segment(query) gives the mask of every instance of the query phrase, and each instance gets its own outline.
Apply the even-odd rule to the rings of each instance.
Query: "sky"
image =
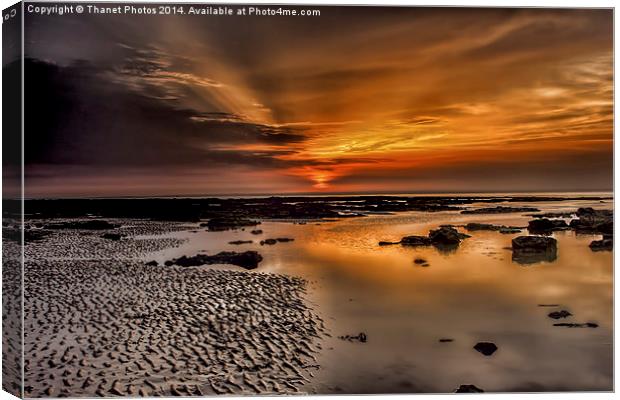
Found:
[[[26,117],[26,195],[30,197],[57,197],[327,193],[382,193],[608,191],[613,187],[613,12],[609,10],[494,9],[344,7],[319,7],[320,17],[64,15],[60,16],[27,16],[25,31]]]

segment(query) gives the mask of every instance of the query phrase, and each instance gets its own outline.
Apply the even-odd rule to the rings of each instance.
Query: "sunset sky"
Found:
[[[76,196],[412,192],[539,191],[611,191],[613,170],[613,129],[612,10],[456,9],[320,7],[321,17],[129,16],[26,16],[26,195],[31,196]]]

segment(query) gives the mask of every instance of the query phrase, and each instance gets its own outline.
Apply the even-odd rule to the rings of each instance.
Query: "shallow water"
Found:
[[[326,321],[333,338],[326,338],[319,361],[322,367],[304,390],[321,393],[451,392],[461,384],[470,383],[488,391],[612,390],[612,338],[613,252],[592,252],[587,245],[598,235],[577,235],[571,231],[553,233],[558,242],[558,255],[555,261],[522,265],[511,260],[510,239],[522,234],[459,230],[471,235],[456,251],[443,252],[433,248],[378,247],[379,240],[399,240],[402,236],[426,233],[442,224],[460,225],[475,221],[524,227],[531,218],[521,213],[490,215],[463,215],[452,211],[434,213],[413,212],[343,219],[333,222],[309,222],[305,225],[270,221],[261,223],[262,235],[251,235],[250,229],[224,232],[175,232],[169,236],[190,239],[184,246],[153,254],[153,258],[160,262],[180,256],[206,252],[258,250],[264,258],[256,272],[274,272],[306,277],[310,282],[309,298]],[[543,203],[479,204],[483,207],[502,205],[538,207],[541,211],[574,211],[577,207],[612,208],[612,202],[565,201]],[[478,341],[492,341],[500,349],[487,358],[472,348]],[[554,327],[555,322],[595,322],[600,326],[594,329]],[[349,342],[338,339],[339,335],[354,334],[367,333],[368,343]],[[292,237],[294,242],[262,246],[257,243],[263,238]],[[574,316],[558,321],[548,318],[547,313],[561,309],[569,310]],[[428,260],[429,267],[416,266],[413,261],[417,256]],[[254,240],[253,244],[229,245],[232,240]],[[454,342],[440,343],[439,338],[452,338]],[[560,307],[539,307],[538,304],[556,304]]]

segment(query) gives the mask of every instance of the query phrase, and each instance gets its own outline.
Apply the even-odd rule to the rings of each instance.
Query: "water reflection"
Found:
[[[260,227],[264,232],[261,237],[291,237],[295,241],[260,247],[259,238],[246,231],[191,233],[188,245],[158,255],[160,261],[205,249],[210,254],[225,250],[257,250],[265,257],[257,272],[272,272],[303,276],[310,281],[309,297],[331,330],[332,337],[325,340],[319,361],[322,368],[305,388],[308,392],[345,393],[451,392],[462,384],[471,384],[488,391],[612,390],[612,252],[592,252],[588,246],[594,235],[576,235],[571,231],[554,232],[552,236],[558,241],[558,252],[525,258],[515,257],[510,248],[512,239],[525,233],[505,234],[494,231],[475,231],[456,248],[379,246],[381,240],[398,241],[406,235],[423,235],[443,224],[459,226],[472,222],[525,227],[530,217],[519,214],[499,215],[463,215],[456,212],[380,215],[301,225],[278,222],[264,222]],[[569,310],[573,316],[566,319],[567,323],[594,322],[599,327],[590,329],[571,329],[554,326],[547,313],[562,309]],[[567,211],[586,206],[604,207],[608,204],[580,202],[535,204],[544,212]],[[494,342],[499,349],[491,356],[485,357],[472,348],[477,342]],[[364,343],[339,340],[337,336],[356,335],[363,331],[369,339]],[[235,246],[227,242],[252,239],[254,243]],[[413,262],[417,258],[425,259],[429,266],[424,268]],[[557,308],[537,306],[540,304],[558,304]],[[439,338],[452,338],[454,342],[440,342]]]
[[[522,265],[529,265],[544,262],[552,262],[556,260],[557,256],[557,248],[551,248],[543,251],[539,251],[535,252],[519,250],[513,250],[512,257],[512,261],[513,261]]]

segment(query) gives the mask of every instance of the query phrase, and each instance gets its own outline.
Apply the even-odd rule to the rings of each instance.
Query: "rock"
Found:
[[[233,241],[229,242],[229,244],[233,245],[250,244],[254,242],[251,240],[236,240],[238,241]]]
[[[415,264],[423,265],[424,264],[428,265],[427,259],[426,261],[424,258],[415,258],[414,261]]]
[[[294,239],[292,238],[276,238],[277,243],[278,242],[282,242],[282,243],[294,241]]]
[[[527,212],[537,212],[541,210],[531,207],[514,207],[498,206],[496,207],[483,208],[472,210],[467,210],[461,211],[461,214],[492,214],[504,213]]]
[[[474,385],[468,384],[462,384],[453,392],[456,393],[483,393],[484,391]]]
[[[121,234],[115,233],[106,233],[101,236],[102,238],[110,240],[117,241],[121,240],[123,236]]]
[[[560,327],[577,328],[597,328],[599,324],[588,322],[586,323],[556,323],[552,325],[555,326]]]
[[[277,241],[276,239],[266,239],[261,241],[260,240],[260,245],[274,245],[278,242]]]
[[[498,349],[496,345],[494,343],[490,342],[478,342],[474,347],[475,350],[481,353],[486,356],[490,356]]]
[[[352,341],[356,341],[364,343],[367,342],[367,337],[365,333],[362,332],[357,335],[349,335],[339,336],[339,339],[343,340]]]
[[[154,260],[149,262],[148,262],[144,265],[149,266],[158,266],[158,262]]]
[[[417,236],[413,235],[415,236],[407,236],[402,238],[400,242],[401,245],[406,246],[428,246],[432,244],[430,238],[423,236]]]
[[[589,246],[590,247],[592,251],[612,251],[613,249],[613,236],[610,236],[604,235],[602,240],[596,240],[591,242]]]
[[[522,231],[521,228],[515,227],[503,227],[501,228],[500,228],[499,232],[503,234],[510,234],[519,233]]]
[[[579,208],[576,214],[579,218],[571,221],[569,225],[579,233],[595,233],[613,235],[613,210],[595,210],[591,208]]]
[[[512,239],[512,247],[513,251],[521,251],[542,252],[551,249],[557,249],[557,243],[556,239],[550,237],[538,236],[520,236]]]
[[[243,218],[231,217],[220,217],[211,219],[205,224],[201,224],[201,226],[206,226],[209,231],[223,231],[227,230],[236,229],[247,226],[255,226],[260,224],[260,221],[257,221]]]
[[[565,230],[569,228],[568,224],[563,220],[551,220],[544,218],[536,219],[528,222],[528,230],[532,233],[545,233],[560,230]]]
[[[545,261],[549,262],[554,261],[557,257],[557,240],[551,237],[537,236],[520,236],[512,240],[512,257],[513,261],[523,264],[530,264]]]
[[[263,233],[263,231],[259,229],[255,229],[257,230],[252,230],[250,233],[254,235],[259,235]]]
[[[401,244],[401,242],[393,242],[385,241],[381,241],[377,244],[380,246],[384,246],[393,245]]]
[[[500,230],[501,226],[491,224],[481,223],[469,223],[465,225],[465,229],[469,231],[495,231]]]
[[[455,339],[447,338],[440,338],[439,341],[440,343],[444,343],[453,342],[454,340]]]
[[[560,310],[562,311],[555,311],[548,314],[548,317],[555,319],[566,318],[573,315],[571,313],[565,310]]]
[[[548,213],[532,214],[527,215],[533,217],[538,218],[571,218],[576,213],[572,212],[546,212]]]
[[[460,243],[460,239],[457,231],[453,228],[438,228],[440,229],[430,231],[429,236],[429,240],[430,238],[432,244],[447,245],[454,245]]]
[[[191,257],[183,256],[173,261],[166,261],[166,266],[168,262],[181,266],[195,266],[217,264],[227,264],[236,265],[246,269],[255,269],[262,260],[262,256],[257,251],[247,251],[242,253],[232,252],[221,252],[212,256],[201,254]]]
[[[433,245],[458,245],[463,237],[455,228],[449,227],[442,227],[436,230],[431,230],[429,234],[429,239]]]
[[[501,233],[508,234],[513,233],[517,233],[521,232],[521,228],[509,226],[497,225],[482,223],[469,223],[464,226],[469,231],[498,231]]]

